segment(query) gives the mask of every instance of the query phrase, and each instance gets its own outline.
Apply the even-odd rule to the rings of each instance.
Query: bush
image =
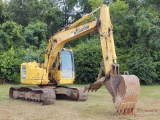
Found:
[[[157,83],[156,82],[156,80],[158,77],[156,69],[156,65],[155,65],[152,57],[146,56],[145,56],[144,52],[144,48],[143,48],[140,46],[135,46],[135,48],[131,51],[130,55],[131,55],[129,59],[127,61],[128,68],[130,73],[135,75],[139,77],[141,84],[145,84],[149,85]]]
[[[95,38],[97,37],[90,39],[85,42],[83,42],[79,44],[73,49],[75,57],[75,61],[76,77],[76,83],[84,84],[87,83],[91,83],[95,81],[98,75],[98,74],[100,67],[100,63],[102,60],[102,56],[101,49],[99,41],[99,38]]]
[[[4,82],[11,83],[19,83],[20,81],[20,76],[19,78],[20,74],[19,76],[20,72],[20,65],[22,62],[22,60],[20,56],[20,54],[16,54],[15,49],[14,51],[13,46],[11,49],[7,51],[2,53],[0,56],[0,69],[1,67],[0,72],[1,76],[0,77],[0,81],[4,83]]]

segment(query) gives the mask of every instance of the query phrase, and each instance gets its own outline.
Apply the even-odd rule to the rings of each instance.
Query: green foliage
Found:
[[[52,2],[48,0],[47,1],[45,0],[29,0],[31,1],[25,0],[11,0],[8,5],[7,9],[7,12],[11,13],[10,14],[10,19],[24,26],[26,26],[31,22],[37,22],[35,21],[43,19],[43,15],[46,10],[52,7],[54,7],[54,3],[51,3],[55,1],[52,1]]]
[[[92,7],[92,10],[94,10],[100,6],[104,1],[105,0],[89,0],[90,3]]]
[[[12,46],[8,51],[7,51],[0,54],[0,69],[1,67],[0,72],[1,76],[0,77],[0,83],[4,82],[9,83],[19,83],[20,81],[20,67],[21,63],[26,62],[34,61],[38,62],[38,56],[42,50],[38,50],[37,47],[33,46],[30,46],[27,50],[23,48],[19,48],[15,50]],[[43,45],[45,45],[44,43]]]
[[[139,17],[137,19],[137,26],[138,32],[137,34],[140,40],[141,38],[141,41],[140,41],[143,45],[144,49],[145,47],[145,52],[149,54],[149,50],[151,49],[151,46],[153,42],[153,39],[160,39],[156,37],[158,36],[157,35],[160,33],[160,29],[158,25],[157,27],[157,23],[158,23],[160,19],[159,18],[158,13],[152,12],[154,10],[155,12],[154,7],[155,6],[149,6],[147,9],[143,8],[140,10],[139,9],[138,15]]]
[[[22,26],[17,24],[18,23],[16,23],[12,21],[8,21],[4,23],[1,25],[0,32],[1,30],[0,35],[0,40],[1,46],[0,44],[1,51],[3,50],[7,50],[11,48],[12,45],[15,49],[22,45],[25,41],[24,36],[23,38]]]
[[[7,20],[8,18],[6,11],[5,13],[6,8],[6,4],[1,1],[3,0],[0,0],[0,24],[1,24]]]
[[[86,0],[79,0],[79,7],[82,9],[80,11],[82,12],[78,12],[81,14],[90,13],[92,8],[91,7],[90,1]],[[75,17],[76,19],[76,16]]]
[[[129,72],[138,76],[140,80],[141,84],[154,84],[156,79],[157,79],[158,75],[157,75],[155,67],[153,63],[153,58],[149,57],[142,57],[141,59],[138,55],[138,57],[134,57],[130,58],[128,62],[129,68]]]
[[[26,51],[25,49],[25,55],[23,57],[23,62],[34,62],[32,61],[38,62],[38,58],[41,52],[45,51],[46,45],[46,43],[44,42],[40,45],[40,49],[39,49],[35,46],[31,45],[30,47],[29,45],[29,49],[28,47]]]
[[[131,74],[134,74],[138,76],[140,80],[141,84],[154,84],[158,76],[156,71],[156,67],[153,61],[153,58],[151,57],[147,57],[143,54],[144,48],[139,45],[138,46],[134,46],[135,48],[134,47],[130,53],[130,57],[127,61],[128,69]]]
[[[55,34],[58,30],[59,29],[64,25],[62,25],[63,21],[63,16],[62,18],[63,14],[59,9],[55,8],[51,8],[47,10],[46,10],[43,15],[43,20],[48,26],[48,31],[47,36],[48,40],[53,34],[54,32]]]
[[[8,49],[8,44],[6,44],[8,40],[9,42],[9,35],[8,35],[2,30],[0,30],[0,44],[1,42],[0,47],[0,51],[2,52],[4,50]],[[4,43],[5,43],[5,44],[4,45]]]
[[[117,52],[118,61],[117,59],[119,66],[120,64],[120,73],[124,73],[122,72],[129,70],[128,67],[127,63],[126,65],[128,59],[130,58],[130,55],[128,51],[130,50],[126,49],[116,48],[116,54]]]
[[[75,13],[75,8],[74,8],[76,5],[77,1],[73,0],[59,0],[58,3],[58,5],[59,9],[63,11],[64,15],[60,17],[64,18],[63,19],[63,26],[65,26],[69,24],[69,22],[70,24],[72,20],[70,19],[74,19],[74,15],[76,12]]]
[[[75,57],[75,61],[76,77],[76,82],[79,83],[83,84],[90,83],[94,82],[96,79],[97,78],[100,67],[100,62],[102,61],[101,46],[100,48],[99,38],[95,37],[90,39],[85,42],[83,42],[79,44],[73,49]]]
[[[126,47],[128,46],[129,38],[128,29],[127,31],[126,26],[125,22],[126,24],[125,16],[127,13],[129,6],[128,8],[128,4],[127,4],[123,1],[119,1],[119,0],[114,3],[111,3],[110,6],[111,19],[113,24],[114,36],[115,43],[118,48],[122,47]]]
[[[9,51],[4,52],[1,54],[0,55],[0,72],[1,76],[0,77],[0,81],[12,83],[19,83],[20,81],[20,76],[19,78],[20,74],[19,76],[20,72],[20,64],[22,63],[22,59],[18,59],[23,55],[22,51],[17,53],[12,46],[11,49],[7,50]]]
[[[33,45],[38,47],[39,48],[43,41],[46,41],[47,27],[47,25],[45,23],[41,22],[37,22],[35,23],[31,23],[26,27],[25,28],[24,32],[24,36],[26,40],[26,46],[28,47],[29,45]]]

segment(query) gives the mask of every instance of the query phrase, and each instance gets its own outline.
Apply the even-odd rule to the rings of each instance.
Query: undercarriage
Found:
[[[43,104],[43,105],[47,105],[52,104],[54,103],[56,99],[65,99],[77,101],[83,101],[87,100],[88,96],[88,92],[84,92],[84,89],[80,88],[70,87],[66,86],[62,86],[44,87],[43,88],[38,86],[32,86],[28,87],[11,87],[9,91],[9,94],[10,98],[19,99],[27,100],[32,101],[39,102]]]

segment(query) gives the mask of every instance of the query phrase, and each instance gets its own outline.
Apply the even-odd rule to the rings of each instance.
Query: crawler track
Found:
[[[55,102],[56,96],[54,90],[52,89],[46,88],[48,89],[36,87],[11,87],[9,91],[9,94],[10,98],[20,99],[33,101],[38,102],[44,103],[42,104],[44,105],[51,104]]]
[[[47,87],[46,88],[42,88],[37,86],[38,87],[11,87],[9,91],[9,94],[10,98],[26,100],[38,102],[43,103],[41,104],[46,105],[53,104],[55,102],[56,98],[61,99],[66,99],[78,101],[85,101],[88,97],[88,92],[84,92],[84,89],[78,88],[69,87],[65,86],[59,86],[51,88]]]

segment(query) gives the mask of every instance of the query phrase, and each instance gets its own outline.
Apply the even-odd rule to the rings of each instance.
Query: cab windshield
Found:
[[[72,56],[71,52],[67,51],[61,51],[61,64],[62,78],[73,78],[73,67],[74,69],[73,63],[74,65]]]

